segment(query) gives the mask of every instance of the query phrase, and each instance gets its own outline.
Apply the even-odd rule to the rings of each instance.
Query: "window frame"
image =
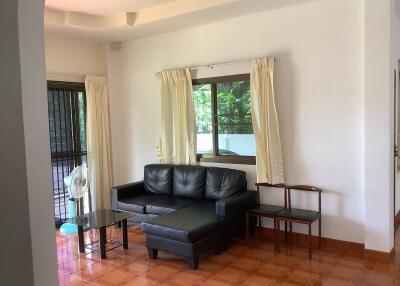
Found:
[[[192,85],[196,85],[211,84],[211,100],[212,132],[213,154],[197,154],[197,161],[199,162],[214,163],[235,164],[256,165],[256,156],[229,155],[219,155],[218,152],[219,147],[218,140],[218,115],[217,92],[217,84],[222,83],[226,83],[238,81],[250,81],[250,73],[245,74],[240,74],[224,76],[196,79],[192,79]]]

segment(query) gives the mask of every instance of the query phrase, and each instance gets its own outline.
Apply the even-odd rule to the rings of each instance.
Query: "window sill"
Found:
[[[197,160],[199,161],[197,162],[211,163],[232,164],[257,165],[256,164],[256,157],[254,156],[203,156],[199,155]]]

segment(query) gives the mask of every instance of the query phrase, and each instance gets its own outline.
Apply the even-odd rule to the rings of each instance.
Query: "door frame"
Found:
[[[393,114],[394,114],[393,119],[393,157],[394,155],[393,162],[393,188],[394,194],[393,198],[394,216],[394,235],[397,229],[400,224],[400,211],[398,214],[396,211],[396,201],[397,173],[399,166],[399,155],[398,146],[399,122],[400,118],[398,113],[400,109],[399,105],[400,93],[399,82],[400,84],[400,60],[399,58],[397,69],[394,70],[394,83]]]

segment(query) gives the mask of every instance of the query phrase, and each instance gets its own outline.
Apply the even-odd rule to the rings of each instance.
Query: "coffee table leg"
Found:
[[[123,241],[123,247],[124,249],[128,249],[128,241],[127,224],[127,220],[125,219],[123,220],[122,221],[122,225]]]
[[[81,253],[85,253],[84,237],[83,230],[83,226],[78,226],[78,236],[79,248],[79,252]]]
[[[100,242],[100,246],[101,258],[104,259],[106,258],[106,227],[104,226],[99,228]]]

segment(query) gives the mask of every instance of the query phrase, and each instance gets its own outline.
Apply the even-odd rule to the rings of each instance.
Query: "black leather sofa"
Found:
[[[192,269],[197,269],[201,253],[213,250],[217,255],[228,247],[229,238],[243,233],[245,229],[245,214],[246,210],[256,205],[256,192],[247,190],[246,173],[242,171],[223,168],[197,166],[152,164],[144,167],[144,180],[139,182],[112,188],[112,201],[113,209],[127,211],[136,213],[134,220],[142,223],[142,228],[146,235],[146,243],[150,259],[156,259],[159,249],[187,257],[189,265]]]

